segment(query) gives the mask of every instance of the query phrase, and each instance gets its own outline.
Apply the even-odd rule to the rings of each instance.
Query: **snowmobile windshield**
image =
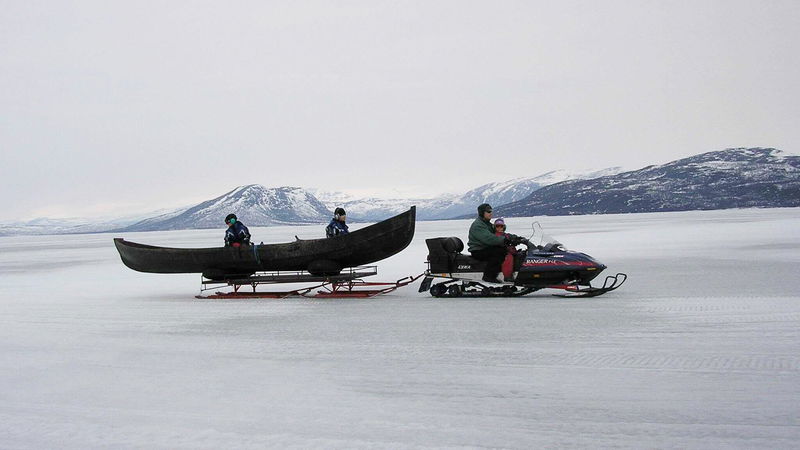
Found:
[[[564,251],[567,249],[560,242],[550,235],[544,232],[539,222],[534,222],[532,225],[532,236],[528,239],[538,250],[549,251]]]

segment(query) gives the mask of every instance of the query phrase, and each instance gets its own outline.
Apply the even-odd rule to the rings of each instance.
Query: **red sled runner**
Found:
[[[423,275],[409,276],[393,282],[367,282],[362,278],[377,275],[377,266],[360,266],[346,269],[336,275],[324,276],[314,275],[305,271],[262,272],[246,277],[223,280],[215,280],[201,279],[201,292],[195,298],[208,299],[246,299],[269,298],[278,299],[290,297],[325,298],[367,298],[391,292],[416,281]],[[305,286],[290,290],[274,291],[269,290],[259,291],[258,287],[280,284],[307,284],[314,283],[310,286]],[[204,296],[204,292],[225,287],[231,288],[228,292],[218,291]],[[245,289],[250,286],[251,292]]]

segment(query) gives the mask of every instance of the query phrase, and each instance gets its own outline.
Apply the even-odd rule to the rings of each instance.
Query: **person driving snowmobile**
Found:
[[[225,217],[225,222],[228,226],[225,235],[225,246],[239,247],[242,245],[250,245],[250,240],[251,236],[247,227],[237,219],[236,215],[231,213]]]
[[[337,207],[334,212],[334,216],[329,224],[326,228],[326,236],[329,238],[335,237],[341,235],[348,234],[349,232],[348,226],[346,224],[346,213],[344,209],[340,207]]]
[[[495,235],[495,229],[491,222],[492,212],[492,208],[490,204],[485,203],[478,206],[478,217],[471,225],[469,231],[468,248],[473,258],[486,262],[482,278],[485,282],[504,283],[504,277],[501,273],[501,265],[506,255],[507,251],[506,246],[519,238],[513,235],[499,236]]]

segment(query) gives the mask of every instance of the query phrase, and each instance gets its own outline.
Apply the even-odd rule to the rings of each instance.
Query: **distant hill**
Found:
[[[330,211],[307,190],[295,187],[266,188],[260,185],[248,185],[239,187],[217,198],[203,202],[186,210],[149,218],[116,231],[144,231],[213,228],[221,227],[226,215],[233,212],[248,226],[267,226],[279,224],[291,224],[320,223],[329,220]]]
[[[557,170],[533,177],[523,177],[501,182],[489,183],[470,190],[463,194],[444,195],[433,198],[407,199],[355,198],[339,193],[314,192],[316,196],[332,210],[337,206],[343,206],[348,213],[348,219],[359,221],[378,221],[403,212],[413,205],[417,206],[417,220],[428,220],[447,219],[466,214],[471,214],[480,203],[490,203],[494,205],[509,203],[524,198],[536,190],[548,185],[566,180],[594,178],[619,173],[622,169],[617,167],[593,171],[577,171]]]
[[[800,207],[800,156],[793,156],[772,148],[736,148],[706,153],[660,165],[589,180],[566,181],[548,186],[535,191],[524,199],[495,207],[496,215],[519,216],[626,213],[760,207]]]
[[[37,218],[30,220],[5,224],[0,224],[0,236],[13,235],[75,234],[105,232],[112,230],[121,229],[149,217],[158,216],[166,216],[170,214],[178,214],[187,208],[176,209],[164,209],[147,213],[132,214],[120,217],[80,218]]]
[[[323,223],[329,221],[335,206],[342,206],[347,210],[349,221],[373,222],[389,218],[417,204],[417,220],[427,220],[474,217],[477,205],[485,202],[494,205],[496,216],[517,216],[595,214],[759,207],[800,207],[800,156],[793,156],[771,148],[737,148],[706,153],[660,165],[627,172],[612,168],[589,172],[551,171],[542,175],[486,184],[462,193],[423,199],[354,198],[343,194],[293,187],[268,188],[256,184],[239,187],[221,196],[191,207],[162,211],[151,216],[96,220],[88,219],[36,219],[27,222],[0,224],[0,235],[146,231],[210,228],[220,228],[227,213],[234,212],[248,226]]]

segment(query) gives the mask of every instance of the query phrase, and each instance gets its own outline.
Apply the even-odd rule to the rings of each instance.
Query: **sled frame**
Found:
[[[359,266],[345,269],[337,275],[315,275],[305,271],[287,271],[259,272],[251,276],[224,280],[208,280],[202,277],[200,293],[195,297],[202,299],[258,299],[263,298],[280,299],[292,297],[321,298],[368,298],[388,293],[413,282],[420,278],[423,274],[405,277],[393,282],[365,282],[363,278],[377,275],[377,266]],[[315,283],[309,286],[305,286],[290,290],[259,290],[259,287],[289,283],[296,284]],[[205,294],[205,292],[228,287],[232,290],[226,291],[217,291],[211,294]],[[245,290],[248,285],[253,291]]]

